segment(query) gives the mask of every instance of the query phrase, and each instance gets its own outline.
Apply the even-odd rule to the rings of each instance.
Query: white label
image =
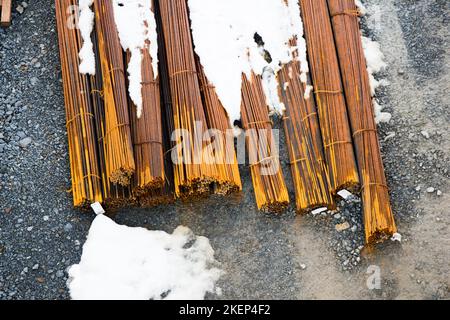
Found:
[[[91,203],[91,208],[92,208],[96,215],[105,214],[105,211],[102,206],[99,202],[97,202],[92,204]]]

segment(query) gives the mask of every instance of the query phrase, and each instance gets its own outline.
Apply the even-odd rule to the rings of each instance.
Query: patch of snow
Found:
[[[383,108],[382,107],[376,100],[377,99],[373,99],[374,110],[375,114],[375,120],[377,124],[384,123],[388,123],[392,119],[392,115],[390,113],[386,112],[382,112]]]
[[[104,300],[127,299],[145,300],[152,299],[203,299],[207,292],[215,293],[215,283],[224,272],[212,266],[217,263],[214,258],[214,252],[207,238],[194,235],[192,231],[185,227],[179,227],[171,234],[160,231],[152,231],[142,228],[133,228],[117,224],[104,215],[98,215],[92,223],[87,240],[83,247],[83,251],[80,263],[72,266],[68,269],[69,277],[67,283],[72,299],[100,299]]]
[[[240,118],[241,96],[241,79],[242,73],[249,75],[252,71],[259,75],[263,75],[263,82],[270,109],[279,111],[283,106],[279,102],[277,86],[275,76],[281,65],[292,61],[294,50],[298,49],[299,60],[306,62],[306,43],[302,37],[303,31],[299,5],[297,0],[267,0],[263,1],[255,0],[242,1],[238,0],[188,0],[195,51],[199,56],[208,80],[215,86],[218,96],[228,113],[231,123]],[[298,48],[289,48],[289,41],[298,36]],[[258,45],[254,38],[256,34],[260,35],[264,43],[263,48]],[[271,64],[265,60],[263,55],[264,49],[269,53],[272,59]],[[308,72],[308,63],[302,63],[302,72]]]
[[[136,105],[138,118],[142,115],[142,109],[142,50],[148,50],[152,59],[152,67],[155,80],[158,75],[158,52],[156,26],[156,22],[152,7],[152,1],[144,0],[113,0],[114,17],[122,47],[125,51],[130,50],[131,56],[128,66],[129,84],[128,90],[133,103]]]
[[[93,30],[95,17],[94,13],[91,9],[92,3],[93,5],[93,0],[79,0],[79,19],[78,24],[83,41],[82,49],[80,49],[79,56],[80,60],[79,71],[82,74],[86,74],[95,75],[96,68],[95,67],[95,55],[93,49],[93,44],[91,38],[91,34]]]
[[[362,43],[367,63],[367,67],[369,74],[373,79],[371,82],[371,87],[374,92],[377,87],[381,84],[374,79],[373,75],[379,72],[383,69],[387,67],[387,65],[384,61],[384,55],[380,48],[380,44],[366,37],[362,36]]]
[[[282,112],[284,111],[285,107],[281,101],[278,92],[278,82],[275,74],[273,69],[269,66],[263,69],[262,78],[263,89],[266,97],[266,101],[271,111]]]
[[[388,81],[384,80],[376,80],[374,75],[382,70],[388,66],[384,61],[384,56],[380,48],[380,44],[366,37],[362,36],[362,43],[366,59],[367,65],[367,70],[369,75],[369,79],[372,97],[376,95],[376,90],[378,87],[388,85]],[[375,120],[377,124],[382,123],[386,123],[390,121],[392,117],[391,113],[382,112],[382,108],[374,98],[373,103],[375,115]]]
[[[304,95],[304,99],[307,100],[311,97],[311,93],[313,90],[314,89],[313,86],[309,85],[307,85],[305,91]]]

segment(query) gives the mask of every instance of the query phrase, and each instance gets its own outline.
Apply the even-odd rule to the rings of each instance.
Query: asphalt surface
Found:
[[[292,207],[280,217],[262,214],[256,210],[248,168],[241,166],[244,189],[243,194],[227,198],[216,196],[194,203],[182,203],[150,209],[129,209],[118,212],[114,217],[117,222],[131,226],[139,226],[171,232],[179,225],[189,226],[197,235],[208,236],[226,275],[218,282],[224,294],[207,298],[295,299],[338,298],[389,299],[406,298],[448,299],[450,283],[448,278],[450,257],[449,221],[450,205],[449,171],[450,139],[449,135],[450,109],[450,3],[445,0],[386,0],[367,3],[369,16],[363,20],[364,34],[379,41],[390,68],[378,76],[390,82],[377,92],[377,99],[393,117],[391,123],[380,125],[380,139],[397,222],[403,237],[402,244],[389,242],[370,251],[362,250],[363,232],[361,223],[360,204],[357,200],[342,204],[339,215],[296,216]],[[54,6],[46,0],[30,0],[23,13],[14,12],[12,27],[0,30],[0,299],[68,299],[66,268],[79,261],[83,243],[94,215],[73,210],[70,192],[70,179],[65,126],[65,116],[54,13]],[[380,289],[370,290],[366,285],[368,267],[373,265],[381,267],[382,280]],[[283,169],[293,199],[292,186],[286,153],[282,143]],[[348,221],[353,230],[337,232],[334,225]]]

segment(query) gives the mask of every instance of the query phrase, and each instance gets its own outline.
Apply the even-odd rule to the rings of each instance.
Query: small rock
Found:
[[[23,269],[23,273],[28,273],[29,270],[28,267],[26,267]]]
[[[50,216],[47,215],[43,216],[43,220],[46,221],[50,220],[49,219],[49,217]]]
[[[435,192],[435,188],[434,187],[431,187],[427,188],[426,192],[427,190],[427,193],[434,193]]]
[[[353,225],[351,229],[352,232],[356,232],[357,230],[357,226],[355,225]]]
[[[26,137],[28,138],[25,138],[19,141],[19,145],[21,148],[25,148],[29,146],[31,144],[32,140],[30,137]]]
[[[67,232],[71,231],[73,228],[72,224],[71,223],[67,223],[64,227],[64,230]]]
[[[16,8],[16,11],[20,14],[22,14],[24,11],[24,7],[20,5],[19,4]]]
[[[33,227],[31,226],[27,228],[27,231],[31,232],[33,229]]]
[[[39,283],[44,283],[45,281],[46,280],[42,277],[38,277],[37,279],[36,277],[36,281]]]
[[[13,208],[7,207],[9,208],[5,208],[4,211],[7,215],[8,214],[11,213],[12,209]]]
[[[350,224],[347,222],[345,222],[341,224],[337,224],[335,227],[338,232],[341,232],[350,228]]]
[[[17,134],[17,135],[19,138],[20,139],[25,139],[26,138],[26,134],[22,131],[19,131]]]
[[[64,271],[60,270],[59,269],[56,273],[56,275],[58,278],[62,278],[64,275]]]
[[[428,132],[424,130],[425,131],[421,131],[422,136],[426,138],[427,139],[431,138],[430,137],[429,133]]]
[[[419,192],[421,190],[421,186],[418,186],[414,189]]]
[[[442,196],[442,194],[443,194],[441,190],[437,190],[437,194],[436,192],[437,196]]]
[[[35,264],[32,268],[32,270],[37,270],[39,268],[39,264]]]
[[[341,215],[339,214],[335,214],[334,217],[336,219],[340,219],[341,217]]]
[[[394,132],[389,132],[384,139],[384,141],[387,141],[395,137],[396,135],[396,133]]]
[[[300,264],[300,268],[303,270],[306,270],[307,266],[304,264]]]

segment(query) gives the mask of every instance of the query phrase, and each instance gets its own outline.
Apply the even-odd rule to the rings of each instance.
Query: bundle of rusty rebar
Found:
[[[227,194],[233,192],[242,190],[242,185],[239,172],[234,144],[234,134],[230,124],[230,120],[227,113],[219,99],[214,86],[208,81],[198,56],[196,56],[198,75],[208,126],[212,132],[213,139],[211,147],[213,148],[215,161],[219,172],[219,180],[216,187],[216,193],[221,194]]]
[[[133,187],[135,196],[142,196],[160,189],[164,186],[165,180],[163,150],[163,140],[160,97],[159,79],[154,77],[152,65],[152,58],[147,47],[141,50],[142,59],[141,62],[142,84],[142,110],[139,118],[138,115],[138,110],[129,98],[130,110],[131,128],[136,168],[136,172],[134,176]],[[130,51],[127,54],[127,64],[131,56]]]
[[[90,99],[89,77],[79,73],[79,61],[78,53],[81,47],[81,38],[79,32],[76,28],[70,28],[67,15],[67,8],[76,4],[76,0],[60,0],[55,2],[56,16],[58,31],[62,75],[64,87],[69,153],[71,168],[73,203],[77,207],[83,207],[93,202],[103,202],[102,183],[96,141],[96,131],[94,119],[94,106]]]
[[[172,116],[173,116],[174,141],[172,155],[176,155],[174,162],[174,184],[176,197],[185,198],[202,196],[210,193],[215,183],[220,183],[220,173],[214,160],[204,151],[211,142],[211,138],[205,137],[203,133],[208,129],[205,113],[203,107],[193,48],[187,5],[185,0],[159,0],[159,9],[166,53],[168,78],[170,83]]]
[[[10,26],[11,22],[12,8],[12,0],[0,0],[0,27],[6,27]]]
[[[133,195],[131,185],[124,186],[111,182],[107,175],[107,166],[105,154],[106,154],[106,145],[104,137],[106,132],[106,125],[105,104],[103,96],[103,83],[101,65],[97,62],[95,66],[96,70],[95,75],[90,75],[90,94],[93,106],[96,131],[96,140],[98,147],[98,155],[102,180],[104,199],[103,203],[110,209],[115,209],[129,205],[133,205],[137,203],[137,198]],[[93,31],[92,36],[94,53],[96,57],[96,61],[100,60],[97,37],[97,33]]]
[[[247,132],[246,141],[255,196],[258,209],[269,212],[278,213],[284,210],[289,203],[289,197],[281,167],[277,146],[274,140],[271,121],[269,117],[269,112],[262,84],[261,77],[252,72],[249,79],[246,74],[242,73],[242,100],[241,109],[242,125]]]
[[[107,178],[112,182],[125,186],[129,185],[136,168],[134,160],[132,141],[131,137],[126,84],[126,78],[123,60],[123,51],[120,42],[114,17],[113,5],[112,1],[108,1],[94,0],[95,19],[101,68],[103,81],[103,95],[105,106],[105,133],[103,137],[105,145],[106,173]]]
[[[309,94],[308,83],[301,82],[301,68],[300,61],[297,60],[297,53],[294,53],[294,60],[282,67],[278,74],[279,88],[279,95],[285,107],[285,111],[283,119],[287,144],[290,160],[291,170],[295,191],[297,212],[301,213],[323,207],[327,208],[331,210],[336,208],[335,202],[331,193],[328,172],[323,153],[322,141],[317,112],[313,96]],[[292,47],[296,47],[296,40],[292,39]]]
[[[338,60],[326,0],[300,0],[301,10],[305,31],[309,60],[322,135],[324,149],[332,187],[332,192],[336,193],[344,188],[354,192],[358,189],[359,183],[358,173],[353,150],[351,131],[349,125]]]
[[[373,109],[369,80],[364,52],[361,40],[357,8],[353,0],[328,0],[328,3],[341,70],[354,143],[361,181],[361,188],[364,211],[364,219],[366,242],[371,243],[381,241],[393,235],[397,231],[390,203],[387,184],[381,155]]]
[[[55,0],[65,102],[74,205],[82,208],[94,202],[102,202],[112,208],[135,204],[150,206],[169,202],[175,198],[190,199],[212,193],[225,194],[242,189],[230,121],[213,85],[205,74],[200,58],[194,52],[187,5],[185,0],[153,0],[153,7],[157,23],[159,75],[155,78],[148,40],[141,51],[142,89],[142,112],[138,113],[127,90],[126,66],[131,53],[124,53],[119,40],[112,1],[94,0],[95,22],[92,40],[96,63],[96,75],[82,75],[79,69],[80,59],[78,54],[82,45],[80,31],[67,25],[68,15],[67,8],[77,5],[78,0]],[[358,12],[353,0],[299,0],[304,24],[312,80],[303,74],[298,56],[296,39],[290,39],[294,58],[278,71],[279,96],[285,107],[283,119],[295,191],[297,212],[302,213],[321,207],[336,209],[334,197],[341,189],[362,192],[366,238],[367,243],[382,241],[396,232],[378,140],[368,75],[359,31]],[[255,197],[258,209],[277,213],[283,211],[289,203],[289,197],[282,171],[261,75],[242,73],[241,121],[246,133],[246,142]],[[314,88],[310,96],[311,82]]]

